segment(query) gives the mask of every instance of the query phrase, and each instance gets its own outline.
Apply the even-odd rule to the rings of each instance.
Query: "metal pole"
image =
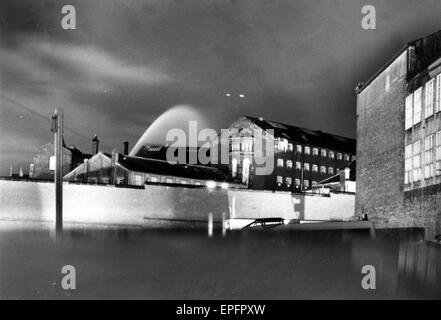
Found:
[[[56,230],[56,237],[57,241],[62,240],[63,226],[63,216],[62,212],[63,208],[62,176],[63,172],[62,162],[63,156],[63,110],[60,108],[55,110],[55,114],[54,115],[55,119],[54,142],[55,168],[54,180],[55,188],[55,196],[56,218],[55,228]]]

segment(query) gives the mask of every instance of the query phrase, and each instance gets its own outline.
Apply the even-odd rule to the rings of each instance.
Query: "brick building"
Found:
[[[50,160],[53,155],[54,157],[54,143],[50,142],[38,148],[35,153],[34,157],[30,165],[29,174],[29,178],[43,180],[53,180],[54,176],[54,171],[50,169]],[[81,152],[80,150],[73,146],[66,146],[63,140],[63,158],[62,162],[63,170],[63,175],[68,173],[82,163],[86,159],[90,158],[92,155]],[[98,150],[98,145],[97,140],[93,142],[95,150]]]
[[[380,227],[386,228],[409,227],[422,227],[426,229],[426,238],[433,238],[440,233],[441,211],[441,191],[440,187],[441,179],[441,135],[441,31],[432,34],[408,43],[381,69],[366,83],[357,87],[357,177],[356,214],[365,214]]]
[[[233,178],[237,178],[251,189],[297,192],[310,188],[325,179],[333,176],[341,169],[347,166],[355,157],[356,140],[318,131],[314,131],[260,118],[246,116],[239,119],[230,125],[229,144],[230,151],[229,160],[229,172]],[[268,134],[264,136],[275,147],[268,151],[274,162],[274,170],[264,175],[256,174],[256,169],[260,161],[256,161],[255,146],[255,137],[253,133],[257,130],[262,132],[266,130],[272,130],[273,135]],[[267,155],[264,150],[263,156]]]
[[[63,180],[73,182],[95,184],[112,184],[123,185],[144,186],[144,184],[175,184],[193,186],[206,186],[212,188],[243,187],[217,168],[206,166],[170,163],[165,160],[127,156],[114,152],[112,155],[99,152],[95,155],[64,176]]]

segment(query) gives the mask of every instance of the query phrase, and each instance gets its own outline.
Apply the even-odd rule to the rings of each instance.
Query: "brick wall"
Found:
[[[404,175],[404,105],[406,90],[407,53],[403,52],[384,71],[357,96],[357,164],[356,179],[357,183],[356,206],[356,215],[366,214],[379,227],[400,227],[408,225],[404,211],[404,195],[403,191]]]
[[[36,152],[32,162],[34,165],[34,171],[33,178],[40,179],[53,179],[54,176],[52,171],[49,170],[49,161],[50,157],[54,155],[54,146],[52,142],[44,145],[38,148]],[[72,164],[72,153],[68,149],[64,148],[63,151],[63,175],[67,174],[71,170]]]

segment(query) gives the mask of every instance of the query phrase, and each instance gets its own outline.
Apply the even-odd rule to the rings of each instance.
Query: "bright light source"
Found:
[[[246,96],[244,94],[240,94],[239,96],[240,98],[244,98]]]
[[[228,97],[230,97],[232,95],[229,93],[224,94]]]
[[[215,181],[207,181],[206,184],[207,188],[208,188],[212,189],[216,187],[216,185]]]
[[[284,219],[283,222],[286,226],[287,225],[290,223],[290,220],[288,219]]]
[[[229,187],[228,183],[222,183],[221,186],[222,189],[227,189]]]

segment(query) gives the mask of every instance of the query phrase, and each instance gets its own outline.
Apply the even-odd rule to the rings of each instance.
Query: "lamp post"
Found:
[[[63,111],[61,108],[57,108],[51,118],[51,130],[54,135],[54,145],[55,167],[54,177],[55,191],[55,224],[56,240],[59,241],[62,239],[63,225],[63,212],[62,214],[63,204],[62,175],[63,167],[62,169],[63,147]]]

